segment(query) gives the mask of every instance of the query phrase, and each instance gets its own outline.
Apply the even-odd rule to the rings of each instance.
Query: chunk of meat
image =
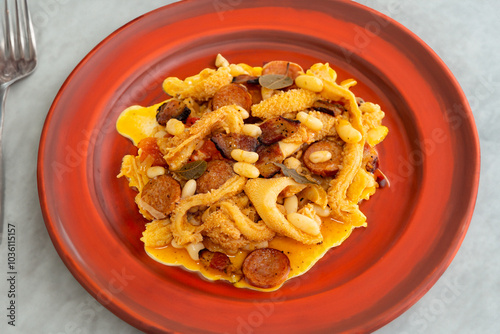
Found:
[[[272,61],[267,63],[263,66],[262,75],[271,74],[275,74],[286,75],[294,80],[298,76],[304,72],[301,66],[293,62],[278,60]],[[286,69],[288,65],[288,70]]]
[[[212,252],[206,249],[200,251],[199,257],[201,262],[206,266],[222,272],[227,272],[231,265],[231,262],[229,258],[226,254],[219,252]]]
[[[305,151],[303,161],[307,168],[313,173],[324,177],[329,176],[335,176],[339,169],[341,165],[342,161],[342,156],[343,148],[341,144],[337,142],[327,140],[323,140],[313,144],[309,146],[307,150]],[[324,162],[315,163],[310,160],[310,156],[313,152],[326,151],[331,153],[331,158]]]
[[[156,210],[166,215],[170,214],[173,210],[181,197],[181,187],[179,183],[169,175],[161,175],[151,180],[145,185],[141,195],[141,200]]]
[[[157,122],[161,125],[165,125],[172,118],[176,119],[185,123],[191,112],[191,110],[186,106],[182,100],[177,99],[173,98],[164,103],[159,107],[157,111],[156,118]]]
[[[288,119],[284,117],[280,116],[278,117],[272,118],[266,121],[260,125],[262,132],[258,139],[262,143],[268,145],[275,143],[294,134],[299,130],[300,126],[300,121]]]
[[[252,97],[245,86],[238,84],[231,83],[222,87],[217,91],[213,97],[212,102],[212,109],[215,110],[224,106],[232,105],[236,105],[241,107],[246,110],[250,110],[252,103]]]
[[[366,171],[373,174],[378,168],[379,166],[379,162],[378,153],[376,149],[367,145],[364,146],[362,165],[365,166]]]
[[[142,163],[149,155],[153,160],[152,166],[166,166],[167,164],[163,157],[163,153],[161,152],[157,143],[157,138],[148,137],[141,140],[138,144],[138,148],[142,150],[142,153],[140,157]]]
[[[261,288],[270,288],[281,285],[288,277],[290,270],[290,262],[288,257],[280,251],[272,248],[263,248],[252,251],[244,260],[242,268],[245,279],[250,285]]]
[[[236,149],[240,149],[251,152],[255,152],[259,144],[257,139],[243,134],[233,133],[227,133],[229,134],[222,133],[218,133],[211,138],[211,140],[224,157],[228,159],[232,159],[231,154],[232,150]]]
[[[240,75],[238,76],[233,78],[233,83],[237,83],[245,86],[252,97],[252,105],[260,103],[262,101],[262,97],[261,86],[260,86],[258,77],[254,76],[246,75]]]
[[[346,109],[343,104],[339,103],[340,102],[335,102],[324,100],[317,100],[313,105],[313,109],[333,116],[335,117],[341,115],[344,111],[345,113]]]
[[[259,160],[254,164],[258,168],[261,175],[266,178],[270,178],[280,171],[280,167],[276,166],[273,162],[282,163],[285,158],[279,146],[279,142],[271,145],[263,145],[259,146],[256,152],[259,154]]]
[[[197,193],[206,193],[211,190],[216,189],[220,187],[228,180],[232,177],[236,175],[230,163],[224,160],[213,160],[208,162],[206,171],[197,179]]]

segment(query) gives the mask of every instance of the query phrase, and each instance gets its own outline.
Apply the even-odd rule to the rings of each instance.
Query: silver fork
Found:
[[[5,99],[9,86],[18,80],[27,76],[33,72],[37,63],[35,36],[29,11],[27,0],[13,0],[9,6],[9,0],[4,0],[5,6],[3,16],[3,30],[0,36],[0,97],[1,101],[0,110],[0,245],[3,239],[4,211],[4,181],[5,177],[3,167],[2,140]]]

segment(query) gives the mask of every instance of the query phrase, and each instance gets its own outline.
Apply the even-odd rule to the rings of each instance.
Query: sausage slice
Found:
[[[259,143],[257,139],[243,134],[233,133],[224,134],[226,133],[218,133],[211,138],[211,140],[224,157],[228,159],[232,159],[231,154],[232,150],[237,149],[241,149],[246,151],[255,152]]]
[[[156,210],[166,215],[170,214],[181,197],[181,186],[177,181],[170,176],[166,175],[160,175],[155,178],[150,180],[144,187],[141,195],[141,199]]]
[[[261,288],[269,288],[277,286],[283,283],[287,278],[290,271],[290,262],[287,256],[280,251],[272,248],[263,248],[252,251],[245,259],[243,263],[242,270],[246,280],[250,285]]]
[[[215,110],[224,106],[233,105],[233,104],[241,107],[246,110],[250,110],[252,103],[252,97],[245,86],[238,84],[231,83],[222,87],[217,91],[213,97],[212,102],[212,109]]]
[[[216,189],[220,187],[228,180],[235,175],[236,175],[231,165],[227,161],[223,160],[213,160],[208,162],[206,171],[197,179],[197,193],[206,193],[213,189]]]
[[[240,75],[238,76],[233,78],[233,79],[232,83],[236,83],[245,86],[252,97],[252,104],[257,104],[261,102],[262,98],[261,87],[259,83],[259,77],[255,76],[245,75]]]
[[[262,143],[268,145],[275,143],[296,133],[300,127],[300,121],[288,119],[284,117],[280,116],[266,121],[260,125],[262,132],[258,139]]]
[[[286,75],[294,80],[299,75],[304,72],[302,67],[296,63],[287,61],[278,60],[272,61],[267,63],[263,66],[262,75],[271,74],[275,74]],[[287,70],[287,65],[288,67],[288,73]]]
[[[161,125],[165,125],[170,119],[174,118],[185,123],[191,112],[191,110],[185,105],[183,101],[173,98],[166,102],[161,105],[157,110],[156,118],[158,123]]]
[[[335,176],[339,169],[341,165],[342,161],[342,157],[343,147],[339,143],[331,141],[326,140],[322,140],[315,143],[309,146],[307,150],[305,151],[303,161],[307,168],[313,173],[322,176]],[[331,153],[332,157],[327,161],[323,162],[315,163],[310,160],[310,155],[313,153],[319,151],[327,151]]]

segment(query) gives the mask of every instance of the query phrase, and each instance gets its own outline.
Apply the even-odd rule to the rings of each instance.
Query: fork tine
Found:
[[[5,54],[5,58],[10,58],[14,49],[14,40],[10,22],[10,12],[8,2],[8,0],[5,0],[4,17],[4,32]]]
[[[24,20],[26,27],[26,36],[28,41],[27,46],[29,54],[29,58],[32,59],[36,58],[36,40],[34,31],[32,23],[31,15],[29,9],[28,2],[27,0],[23,0],[24,4]]]
[[[17,48],[18,52],[13,56],[19,56],[20,59],[25,59],[25,47],[24,26],[24,22],[22,22],[22,19],[20,15],[19,3],[20,2],[16,0],[15,3],[15,8],[16,26],[15,43],[17,44]]]

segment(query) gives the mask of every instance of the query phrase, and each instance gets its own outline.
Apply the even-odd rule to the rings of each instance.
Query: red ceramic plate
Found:
[[[350,1],[291,0],[283,1],[228,1],[199,0],[183,2],[161,8],[136,19],[114,33],[94,49],[76,68],[62,87],[49,112],[41,138],[38,165],[39,196],[47,228],[59,254],[78,281],[98,300],[124,320],[146,332],[302,333],[329,332],[368,332],[383,326],[406,310],[426,292],[447,268],[464,238],[474,208],[479,176],[479,143],[472,115],[464,94],[448,69],[429,47],[401,25],[374,11]],[[220,52],[233,63],[244,62],[256,65],[275,59],[287,59],[307,67],[316,62],[328,62],[338,71],[340,79],[355,78],[359,83],[353,90],[357,95],[380,104],[385,112],[390,134],[380,147],[381,167],[391,180],[391,187],[381,190],[361,207],[368,217],[368,227],[359,229],[341,246],[331,250],[307,275],[288,281],[278,292],[264,293],[236,288],[224,282],[209,282],[183,269],[160,265],[147,256],[139,239],[145,222],[138,213],[126,180],[116,179],[122,156],[135,151],[130,142],[115,132],[115,121],[122,110],[132,104],[150,105],[164,99],[160,84],[166,76],[186,77],[214,64],[215,55]]]

